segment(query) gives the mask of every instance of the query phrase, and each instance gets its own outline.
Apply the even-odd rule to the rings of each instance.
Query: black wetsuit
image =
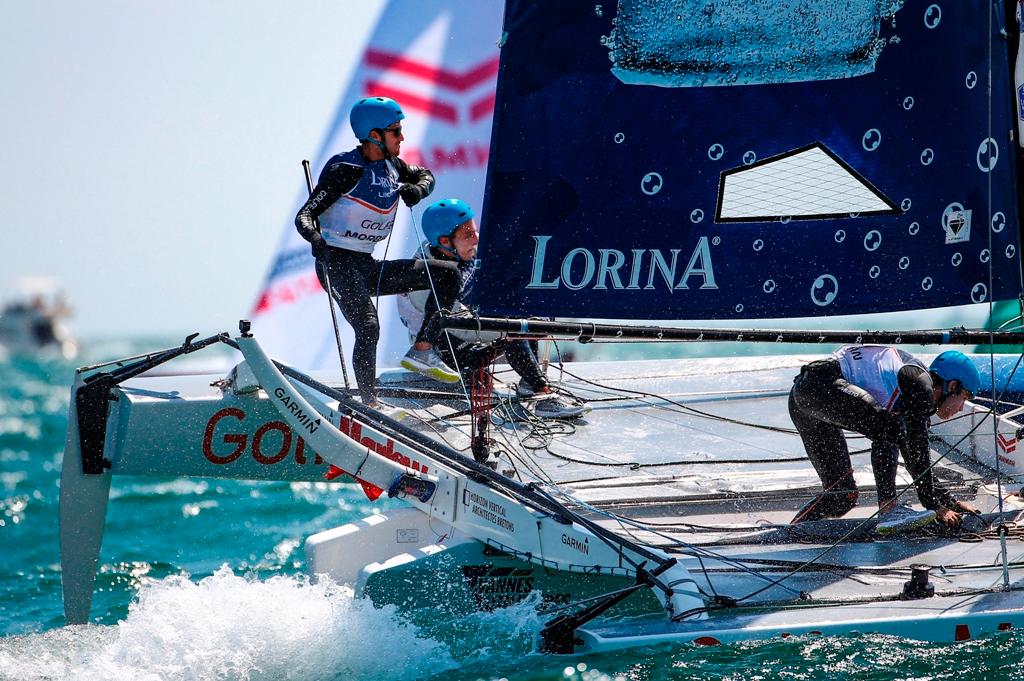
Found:
[[[449,366],[457,367],[466,379],[474,380],[479,370],[490,365],[502,355],[517,374],[537,392],[548,384],[536,358],[535,342],[499,338],[490,342],[468,339],[449,333],[438,341],[436,349],[441,357]],[[459,273],[459,292],[455,300],[460,302],[468,296],[471,290],[477,261],[443,261],[455,263]],[[409,319],[403,314],[403,321],[408,325],[416,322],[419,303],[410,297],[408,301]],[[445,256],[432,246],[430,254],[432,260],[439,261]],[[398,310],[402,313],[404,303],[400,302]]]
[[[794,520],[801,521],[841,516],[856,505],[858,494],[843,429],[856,432],[871,440],[871,461],[880,505],[897,497],[895,482],[898,452],[902,454],[906,467],[913,477],[920,501],[925,508],[955,507],[956,502],[950,493],[935,482],[930,467],[928,432],[930,417],[935,411],[932,395],[933,382],[927,370],[914,364],[904,364],[896,374],[899,393],[891,409],[884,408],[871,394],[844,378],[839,360],[829,359],[806,364],[795,379],[789,398],[789,413],[799,432],[809,458],[823,484],[825,492],[816,502],[808,505]]]
[[[355,338],[352,359],[357,384],[364,403],[376,400],[376,349],[380,331],[377,311],[371,298],[375,295],[391,295],[416,290],[434,289],[427,303],[427,318],[416,340],[435,344],[440,332],[437,320],[439,310],[450,310],[458,291],[460,278],[453,262],[406,260],[379,261],[372,257],[373,244],[387,237],[391,230],[399,194],[423,199],[434,189],[434,177],[428,169],[409,165],[395,156],[383,162],[370,162],[357,149],[334,157],[326,164],[310,197],[300,209],[295,219],[297,232],[314,245],[320,282],[324,284],[324,267],[329,275],[333,296],[353,329]],[[378,204],[368,209],[383,217],[375,225],[376,232],[357,234],[365,244],[353,240],[359,226],[353,226],[353,233],[338,238],[339,243],[351,243],[361,250],[325,243],[317,219],[344,197],[361,206],[368,206],[372,197]],[[374,197],[353,195],[372,185]]]

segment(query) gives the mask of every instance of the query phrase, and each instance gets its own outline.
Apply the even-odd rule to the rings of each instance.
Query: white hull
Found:
[[[547,494],[562,492],[576,519],[567,524],[513,487],[502,491],[456,460],[444,461],[397,433],[389,435],[345,411],[337,400],[319,399],[308,385],[295,384],[283,410],[274,390],[249,392],[211,385],[217,376],[135,378],[116,388],[102,440],[111,473],[82,474],[83,458],[95,462],[95,452],[82,454],[74,407],[62,483],[61,518],[67,621],[86,621],[110,475],[196,475],[250,479],[322,480],[330,461],[350,471],[361,465],[360,476],[382,488],[400,473],[436,484],[435,496],[402,510],[315,535],[306,542],[308,571],[354,585],[359,593],[407,608],[447,606],[455,610],[501,608],[539,589],[550,607],[606,593],[632,584],[641,556],[628,546],[678,559],[675,609],[669,614],[656,589],[642,589],[577,634],[593,650],[711,637],[723,641],[812,632],[872,631],[933,640],[952,640],[958,624],[967,624],[973,636],[1007,625],[1022,626],[1018,591],[998,592],[1004,578],[1002,541],[988,534],[975,543],[933,535],[881,539],[872,535],[872,479],[863,440],[850,441],[863,504],[845,519],[787,528],[795,509],[820,487],[789,424],[784,402],[793,375],[808,356],[573,365],[563,385],[592,401],[593,411],[571,436],[555,437],[542,448],[512,449],[513,459],[499,459],[499,469],[515,467],[520,483],[536,482]],[[938,470],[961,497],[973,500],[992,522],[1000,493],[1006,495],[1024,469],[1013,451],[1019,424],[1012,413],[994,432],[989,420],[951,450],[939,440],[933,458],[949,451]],[[936,597],[897,604],[914,564],[931,564]],[[457,450],[467,448],[466,416],[423,425],[422,430]],[[684,613],[699,591],[742,599],[741,604],[673,622],[666,615]],[[1006,576],[1011,587],[1024,586],[1024,544],[1013,533],[1006,543]],[[967,417],[935,427],[947,444],[957,443],[984,414],[976,407]],[[407,401],[419,416],[450,413],[459,403],[443,397]],[[508,421],[494,436],[512,444],[537,423]],[[332,440],[311,433],[305,412],[312,407],[331,425]],[[246,352],[256,374],[235,382],[268,385],[276,378],[257,369],[258,357]],[[648,612],[650,622],[615,625],[616,616]],[[1012,497],[1004,502],[1005,520],[1014,517],[1023,505]],[[626,553],[613,552],[601,536],[620,536]],[[624,393],[620,389],[654,392],[663,398]]]

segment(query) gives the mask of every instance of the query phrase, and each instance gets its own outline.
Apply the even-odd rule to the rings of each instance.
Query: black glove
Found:
[[[422,189],[418,186],[412,184],[404,183],[400,185],[398,192],[401,198],[407,206],[411,208],[421,201],[423,197]]]
[[[328,245],[320,234],[314,234],[310,241],[312,254],[315,259],[320,260],[324,258],[327,252]]]

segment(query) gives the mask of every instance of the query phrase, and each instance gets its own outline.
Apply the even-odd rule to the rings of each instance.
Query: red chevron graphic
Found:
[[[497,74],[499,62],[497,57],[481,62],[461,74],[451,70],[440,68],[399,55],[368,47],[364,56],[365,65],[391,70],[424,80],[458,92],[463,92],[487,81]]]
[[[401,103],[402,107],[418,111],[453,124],[457,124],[459,118],[457,109],[451,104],[433,99],[428,99],[404,90],[385,85],[375,81],[368,81],[364,88],[365,96],[374,97],[378,96],[391,98]]]
[[[469,114],[470,120],[474,122],[484,117],[489,115],[494,111],[496,99],[496,95],[492,93],[485,97],[471,104]]]
[[[497,57],[485,60],[461,73],[437,67],[396,54],[369,47],[364,54],[364,65],[403,74],[458,93],[462,93],[480,85],[490,83],[497,73],[499,62]],[[461,120],[474,123],[490,115],[494,111],[495,99],[493,89],[469,104],[468,109],[460,115],[462,107],[453,102],[438,97],[428,98],[405,89],[385,84],[375,80],[368,80],[363,89],[367,96],[385,96],[401,102],[402,106],[456,126]]]
[[[1011,453],[1015,451],[1017,442],[1018,442],[1016,438],[1008,438],[1001,434],[997,434],[997,440],[1000,447],[1002,449],[1007,453]]]

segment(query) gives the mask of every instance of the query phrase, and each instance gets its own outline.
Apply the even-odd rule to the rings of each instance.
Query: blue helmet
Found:
[[[350,112],[350,124],[357,139],[361,141],[370,140],[370,131],[377,129],[384,129],[404,119],[405,117],[398,103],[389,98],[383,97],[362,98],[354,104]]]
[[[978,393],[981,387],[981,379],[980,374],[976,366],[964,353],[954,350],[950,350],[942,353],[935,358],[929,368],[930,372],[940,377],[946,383],[952,380],[958,380],[962,388],[974,394]],[[946,389],[944,384],[941,392],[945,395]]]
[[[468,204],[458,199],[450,198],[435,202],[426,209],[422,218],[422,228],[426,238],[432,246],[441,247],[440,238],[444,236],[449,236],[462,224],[475,217],[475,213]]]

